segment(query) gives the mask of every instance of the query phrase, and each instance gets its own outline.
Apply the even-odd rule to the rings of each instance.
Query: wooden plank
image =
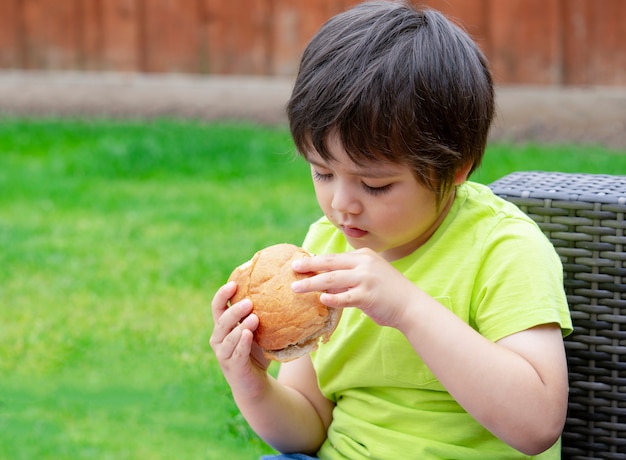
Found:
[[[588,63],[590,70],[590,83],[594,85],[626,85],[626,2],[622,0],[596,0],[592,9],[590,5],[589,24],[589,40]]]
[[[229,9],[229,23],[234,25],[231,30],[235,32],[231,43],[235,46],[228,51],[237,57],[234,63],[233,73],[260,74],[269,74],[270,52],[270,44],[269,40],[270,32],[269,12],[271,9],[269,4],[271,0],[237,0],[233,4],[234,8]],[[237,53],[241,49],[244,53]]]
[[[273,20],[271,42],[273,51],[272,55],[271,72],[275,75],[295,75],[302,54],[308,43],[327,20],[358,2],[354,1],[319,0],[315,2],[298,2],[294,0],[276,0],[272,3],[274,7],[272,16]]]
[[[32,69],[69,69],[76,68],[78,61],[78,33],[75,0],[22,0],[24,31],[25,68]]]
[[[491,60],[495,81],[502,84],[530,84],[549,85],[560,84],[562,72],[561,63],[559,0],[509,0],[490,2],[489,21],[491,32]]]
[[[270,0],[230,0],[225,2],[221,0],[203,0],[204,15],[208,19],[204,22],[203,31],[207,52],[206,65],[208,72],[218,74],[239,74],[260,75],[268,73],[270,58],[269,28],[270,24],[268,17],[271,10]]]
[[[149,72],[186,72],[195,73],[200,70],[199,41],[199,12],[197,0],[150,0],[149,7],[145,11],[145,31],[143,48],[145,49],[145,70]]]
[[[304,48],[303,41],[307,41],[304,37],[311,32],[301,30],[300,24],[303,12],[311,10],[310,5],[304,3],[298,5],[291,1],[285,0],[278,0],[273,3],[270,45],[271,52],[270,59],[271,73],[275,75],[295,75],[297,71],[299,60]]]
[[[7,69],[21,67],[20,56],[20,50],[22,46],[20,41],[21,35],[20,26],[22,22],[19,12],[18,0],[3,0],[2,11],[0,15],[0,68]]]
[[[102,0],[79,0],[78,5],[79,29],[79,68],[83,70],[101,70],[105,68],[103,60],[103,49],[104,45],[103,16]]]
[[[489,0],[467,0],[451,2],[450,0],[428,0],[421,2],[414,0],[414,4],[418,5],[422,4],[440,11],[447,17],[466,31],[479,46],[484,53],[489,56],[491,51],[490,46],[490,29],[488,21],[489,7]]]
[[[626,2],[619,0],[603,0],[601,4],[595,0],[563,0],[563,51],[564,85],[626,85],[626,29],[624,25],[626,21]]]
[[[590,33],[589,26],[589,18],[592,13],[591,0],[566,0],[562,2],[563,54],[563,83],[569,85],[586,85],[591,82],[589,62],[589,38]]]
[[[101,4],[102,12],[102,66],[104,70],[127,71],[142,71],[142,55],[141,44],[142,22],[141,13],[143,0],[103,0]]]

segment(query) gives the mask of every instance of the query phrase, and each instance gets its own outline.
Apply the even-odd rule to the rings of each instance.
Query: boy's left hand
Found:
[[[360,249],[349,253],[320,255],[298,260],[294,265],[294,270],[301,273],[318,272],[315,276],[301,280],[292,284],[292,289],[296,292],[323,291],[320,300],[327,306],[336,308],[355,307],[360,309],[380,325],[397,328],[402,322],[402,318],[406,311],[407,300],[412,297],[411,292],[419,289],[381,256],[369,249]]]

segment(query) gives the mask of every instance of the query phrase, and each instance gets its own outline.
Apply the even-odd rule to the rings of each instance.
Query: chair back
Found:
[[[551,172],[518,172],[506,176],[489,185],[496,194],[514,203],[533,219],[552,242],[561,258],[564,270],[564,285],[574,326],[574,332],[564,340],[568,361],[570,391],[567,419],[563,436],[562,459],[626,459],[626,176],[557,173]]]

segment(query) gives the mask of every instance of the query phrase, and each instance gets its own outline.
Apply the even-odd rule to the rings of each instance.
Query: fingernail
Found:
[[[256,316],[255,318],[253,314],[251,314],[245,318],[242,323],[243,324],[247,326],[250,326],[256,324],[257,321]]]
[[[298,281],[296,281],[291,284],[291,286],[292,290],[297,293],[301,291],[302,287],[302,284]]]
[[[241,307],[246,310],[250,309],[252,306],[252,302],[250,299],[246,298],[245,298],[240,301],[240,303]]]
[[[296,270],[300,268],[301,266],[301,262],[300,260],[296,260],[292,262],[292,268]]]

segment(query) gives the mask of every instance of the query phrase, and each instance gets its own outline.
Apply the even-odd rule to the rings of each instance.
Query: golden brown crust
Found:
[[[231,304],[248,297],[253,303],[253,311],[259,318],[259,326],[255,332],[255,340],[270,358],[282,361],[293,359],[315,349],[320,335],[326,341],[339,321],[339,311],[331,311],[319,301],[320,292],[297,294],[292,291],[291,282],[313,275],[296,273],[291,267],[293,261],[299,258],[309,257],[309,253],[303,249],[291,244],[278,244],[264,249],[256,253],[250,261],[235,269],[229,279],[237,282],[239,288],[231,300]]]

